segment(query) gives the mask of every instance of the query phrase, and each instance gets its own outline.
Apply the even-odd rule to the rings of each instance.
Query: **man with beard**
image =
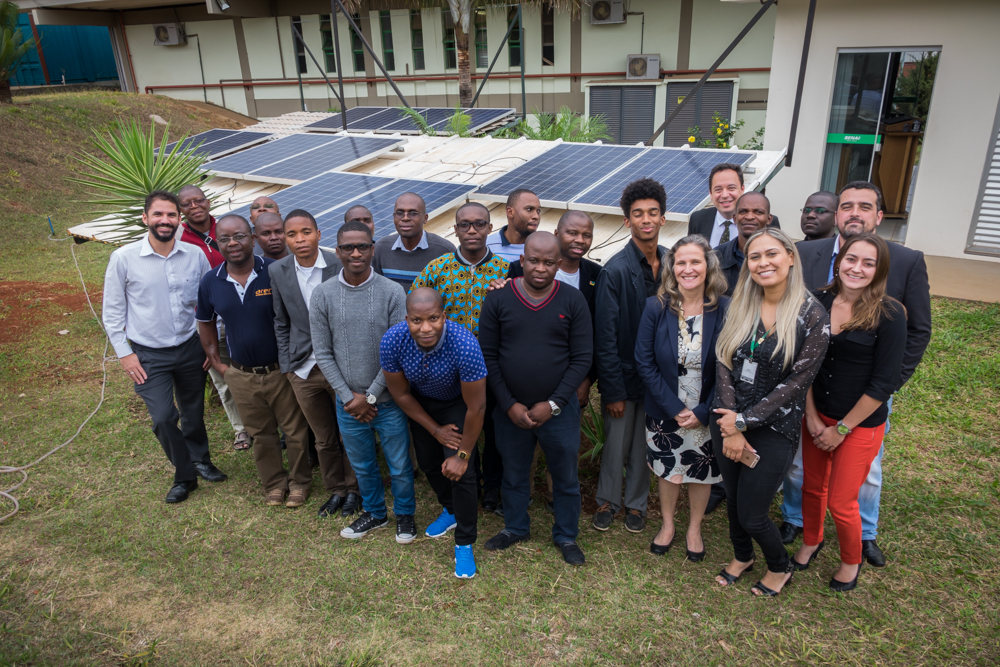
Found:
[[[797,243],[807,288],[814,290],[824,287],[833,281],[833,262],[839,252],[841,236],[846,239],[863,232],[874,232],[883,219],[882,195],[878,187],[868,181],[855,181],[844,186],[839,196],[836,219],[839,236]],[[906,309],[907,335],[900,386],[911,377],[922,358],[931,337],[931,313],[928,277],[923,253],[887,240],[890,262],[886,294],[900,301]],[[872,464],[868,476],[859,493],[859,501],[862,524],[862,555],[873,567],[883,567],[886,559],[876,542],[881,489],[884,446]],[[801,455],[800,450],[785,480],[782,513],[785,520],[780,529],[784,543],[791,543],[802,530],[802,478]]]
[[[253,222],[253,230],[262,254],[266,258],[276,261],[285,257],[289,254],[283,229],[283,219],[276,213],[265,212],[259,214]]]
[[[408,291],[413,281],[433,259],[456,252],[455,248],[449,241],[438,235],[425,232],[424,227],[428,219],[424,199],[419,195],[408,191],[397,198],[394,206],[393,221],[397,233],[380,239],[375,245],[372,269],[399,284]]]
[[[517,189],[510,193],[507,200],[505,209],[507,220],[507,225],[487,237],[487,246],[493,254],[497,255],[510,262],[518,260],[523,253],[525,242],[529,235],[537,230],[540,220],[541,206],[538,198],[532,191],[525,189]]]
[[[210,462],[208,439],[203,418],[206,359],[196,334],[195,311],[199,279],[211,268],[202,250],[175,238],[180,223],[180,203],[173,193],[156,191],[146,197],[142,219],[150,232],[140,240],[112,252],[105,276],[102,319],[110,341],[137,394],[144,400],[153,423],[153,431],[175,469],[173,485],[166,497],[166,503],[183,502],[196,487],[199,475],[211,481],[222,481],[227,477]]]
[[[807,241],[831,238],[837,233],[836,222],[836,215],[838,199],[834,192],[820,191],[809,196],[805,202],[800,221],[801,229]]]

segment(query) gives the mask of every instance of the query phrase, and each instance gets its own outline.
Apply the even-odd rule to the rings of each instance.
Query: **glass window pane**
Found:
[[[422,19],[420,10],[411,10],[410,19],[412,49],[413,51],[414,70],[425,70],[424,55],[424,48],[422,32]]]
[[[332,30],[330,19],[330,15],[320,15],[320,27],[326,72],[336,72],[336,60],[333,43]]]
[[[380,11],[379,15],[383,52],[383,63],[386,69],[390,71],[395,70],[394,55],[392,35],[391,16],[389,11]]]
[[[477,8],[475,15],[475,32],[476,68],[488,68],[490,57],[487,39],[486,12],[485,8]]]
[[[364,47],[357,33],[351,30],[352,40],[352,50],[354,71],[359,72],[364,72],[365,68]],[[352,17],[356,25],[360,26],[360,15],[354,13]]]
[[[518,9],[512,8],[508,14],[508,25],[513,21],[515,24],[512,30],[508,41],[509,67],[520,67],[521,63],[521,51],[519,26],[517,22]]]

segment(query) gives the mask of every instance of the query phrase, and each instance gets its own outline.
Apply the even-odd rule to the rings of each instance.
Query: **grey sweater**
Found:
[[[376,396],[379,403],[391,400],[381,368],[379,350],[381,339],[388,329],[405,318],[405,291],[397,283],[373,272],[372,279],[357,288],[346,285],[339,276],[323,283],[316,288],[311,296],[309,317],[313,347],[318,367],[344,404],[353,399],[353,393],[370,393]]]

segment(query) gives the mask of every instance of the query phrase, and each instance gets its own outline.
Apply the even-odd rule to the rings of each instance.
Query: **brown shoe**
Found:
[[[294,508],[302,505],[308,500],[308,491],[304,489],[298,489],[294,490],[291,490],[285,503],[285,506],[289,508]]]
[[[285,500],[286,489],[276,488],[267,494],[266,501],[266,506],[280,506],[284,504]]]

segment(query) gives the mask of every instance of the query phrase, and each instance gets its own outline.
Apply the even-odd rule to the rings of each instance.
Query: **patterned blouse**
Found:
[[[431,261],[409,287],[411,292],[420,287],[429,287],[440,293],[445,305],[445,313],[449,319],[465,326],[478,337],[479,320],[483,302],[491,281],[506,278],[510,265],[506,260],[489,251],[487,256],[476,265],[471,265],[461,260],[457,253],[449,253]]]
[[[771,358],[777,344],[777,335],[768,336],[751,354],[751,340],[746,340],[736,351],[731,370],[718,361],[715,407],[729,409],[743,414],[748,430],[766,426],[796,443],[800,434],[806,396],[824,360],[830,337],[830,322],[828,313],[811,295],[807,296],[799,312],[796,339],[796,352],[792,366],[784,369],[783,352]],[[743,363],[748,360],[756,361],[758,365],[754,384],[742,380]],[[762,324],[759,320],[755,335],[758,339],[766,333]]]

